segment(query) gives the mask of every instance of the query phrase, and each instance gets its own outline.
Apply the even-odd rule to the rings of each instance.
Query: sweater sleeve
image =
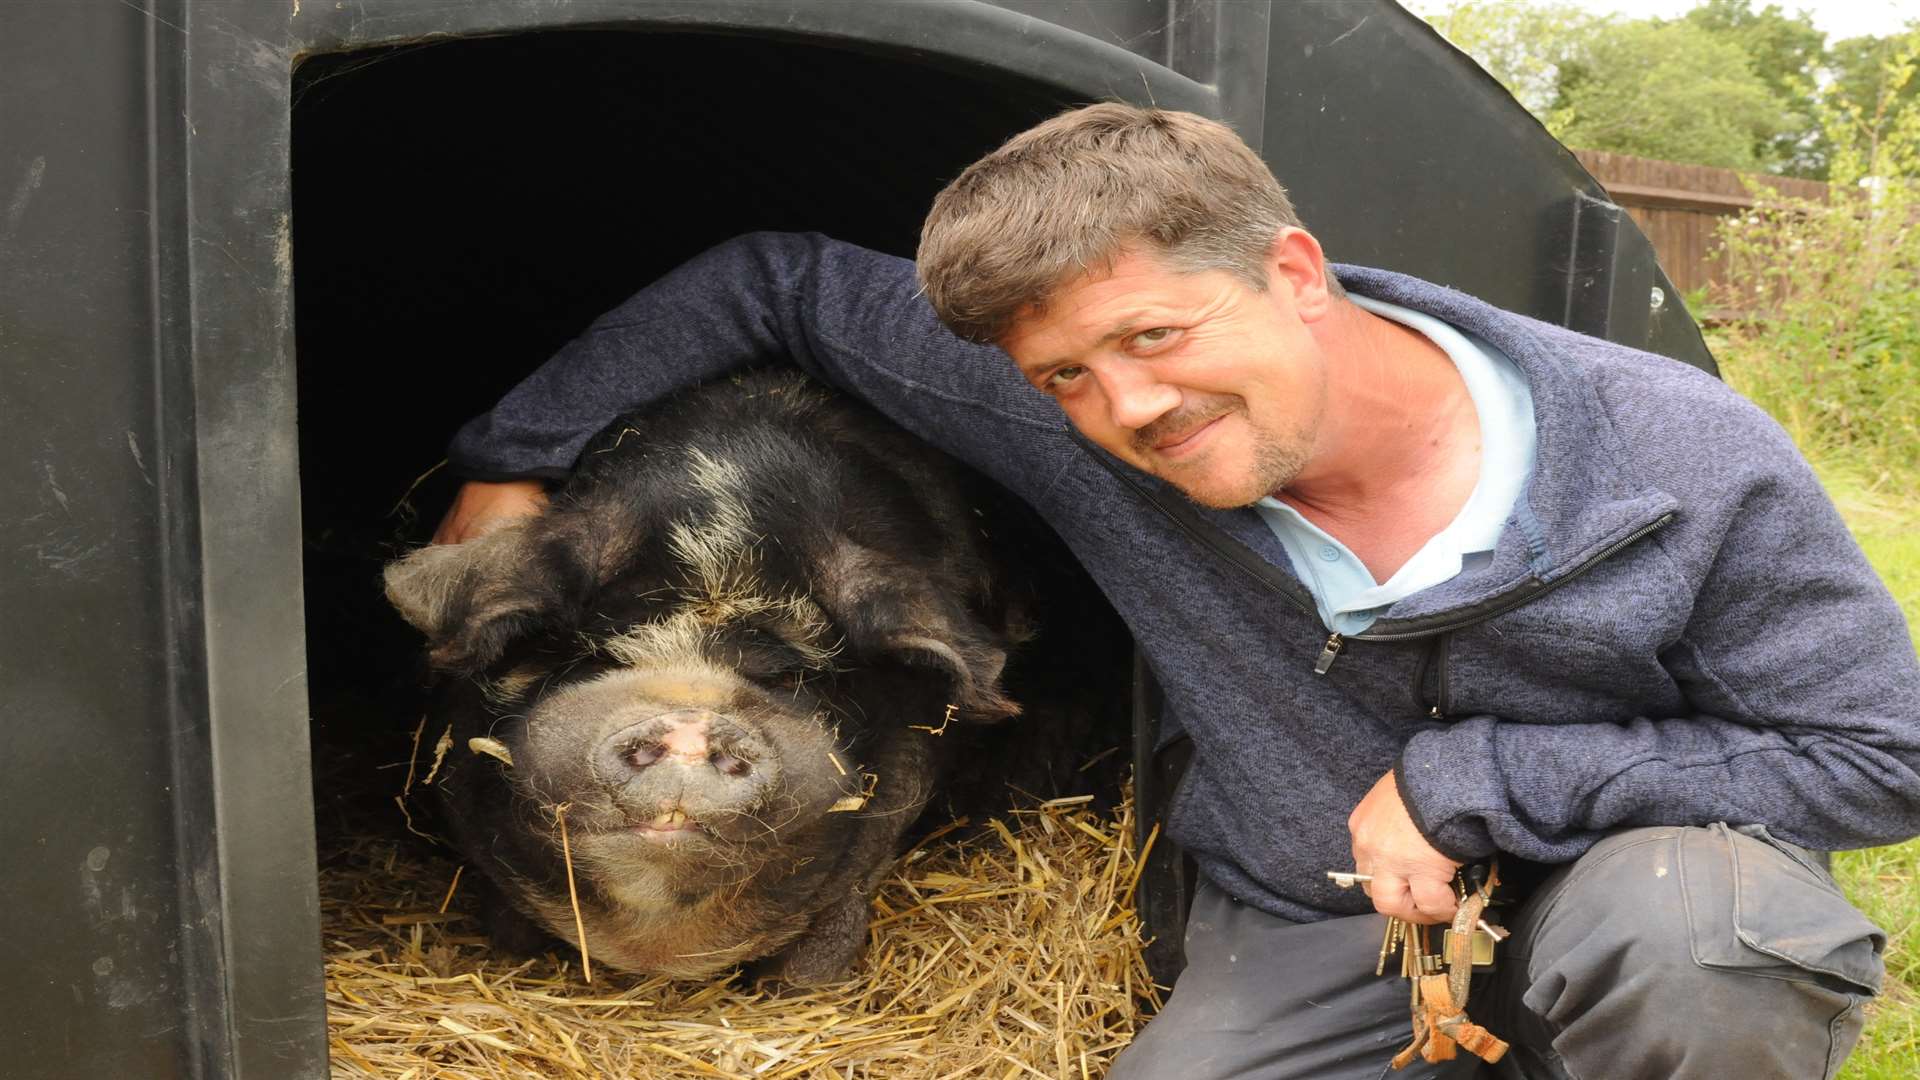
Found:
[[[1920,833],[1920,668],[1904,617],[1848,532],[1812,472],[1775,427],[1748,449],[1778,464],[1746,474],[1700,567],[1674,569],[1693,593],[1683,631],[1660,657],[1690,706],[1687,714],[1603,722],[1519,723],[1492,715],[1466,716],[1422,730],[1408,740],[1396,769],[1397,782],[1417,826],[1437,849],[1456,859],[1479,859],[1500,850],[1544,862],[1570,861],[1612,829],[1650,825],[1758,822],[1790,842],[1825,851],[1893,843]]]
[[[1031,499],[1043,489],[1073,453],[1058,406],[1027,384],[1001,350],[964,341],[947,331],[920,294],[911,262],[812,234],[757,233],[725,242],[675,269],[606,314],[511,390],[492,409],[462,426],[448,449],[452,469],[471,480],[565,476],[588,439],[618,416],[680,389],[751,366],[787,361],[873,405],[892,420]]]

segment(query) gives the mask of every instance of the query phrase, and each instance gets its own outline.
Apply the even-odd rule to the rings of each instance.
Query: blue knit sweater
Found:
[[[1795,448],[1773,422],[1711,377],[1677,362],[1533,321],[1411,277],[1360,267],[1337,268],[1348,290],[1432,314],[1482,337],[1520,364],[1535,396],[1539,460],[1488,565],[1398,602],[1365,633],[1333,644],[1273,535],[1251,510],[1207,511],[1075,436],[1052,401],[1026,384],[1003,353],[950,336],[918,293],[911,262],[811,235],[753,234],[708,251],[607,314],[456,437],[449,456],[462,474],[480,479],[564,475],[587,438],[621,412],[677,388],[782,354],[1001,482],[1036,507],[1074,550],[1134,632],[1165,689],[1170,733],[1191,735],[1196,755],[1172,809],[1169,831],[1227,891],[1280,918],[1307,920],[1368,910],[1365,896],[1332,887],[1323,871],[1350,863],[1347,815],[1389,767],[1418,826],[1436,848],[1462,861],[1502,851],[1545,863],[1572,860],[1611,830],[1654,823],[1762,823],[1790,842],[1828,850],[1897,841],[1920,832],[1920,669],[1904,621]]]

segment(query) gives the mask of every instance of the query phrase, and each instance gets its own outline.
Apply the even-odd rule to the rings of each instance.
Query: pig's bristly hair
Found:
[[[956,738],[909,730],[950,701],[949,718],[989,721],[1018,711],[1000,690],[1007,648],[1020,634],[1005,615],[967,484],[950,463],[865,410],[790,375],[764,372],[679,395],[611,428],[587,448],[573,477],[540,516],[461,546],[424,549],[388,569],[388,592],[407,619],[426,633],[435,666],[471,680],[492,716],[511,710],[539,731],[543,703],[614,680],[650,678],[662,669],[741,692],[774,684],[749,670],[831,679],[803,700],[832,703],[805,720],[857,762],[863,806],[821,827],[821,798],[779,789],[760,802],[716,808],[697,894],[651,850],[635,850],[624,824],[632,815],[610,787],[573,791],[570,782],[539,780],[539,753],[520,754],[527,768],[500,771],[515,809],[491,827],[530,831],[533,844],[469,852],[534,920],[585,949],[589,934],[604,965],[698,975],[787,947],[819,912],[762,881],[770,865],[794,860],[796,836],[845,837],[885,857],[932,791],[934,743],[945,750]],[[842,853],[800,873],[820,895],[846,896]],[[853,757],[904,737],[914,748],[878,764]]]

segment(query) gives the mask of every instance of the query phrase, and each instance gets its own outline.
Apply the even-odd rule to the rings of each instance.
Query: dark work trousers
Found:
[[[1395,1073],[1388,1060],[1411,1039],[1408,982],[1394,975],[1373,976],[1385,919],[1373,914],[1299,925],[1267,915],[1202,882],[1184,936],[1188,965],[1168,1003],[1108,1072],[1111,1080],[1374,1080],[1385,1077],[1509,1080],[1820,1080],[1834,1075],[1860,1033],[1862,1005],[1880,986],[1885,935],[1848,904],[1809,852],[1773,839],[1760,826],[1640,828],[1609,836],[1575,863],[1555,869],[1505,921],[1514,935],[1498,947],[1496,969],[1474,978],[1467,1015],[1513,1045],[1503,1062],[1489,1067],[1467,1053],[1437,1067],[1419,1060]]]

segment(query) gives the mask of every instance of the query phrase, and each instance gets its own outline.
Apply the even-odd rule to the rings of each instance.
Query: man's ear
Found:
[[[438,670],[472,675],[500,657],[511,638],[554,615],[565,594],[550,574],[527,521],[505,526],[467,542],[423,547],[389,564],[384,571],[385,594],[404,619],[427,636],[429,665]]]
[[[1292,226],[1282,226],[1269,247],[1266,261],[1270,289],[1287,289],[1295,309],[1303,322],[1316,322],[1327,314],[1333,303],[1333,297],[1327,286],[1327,267],[1324,253],[1317,239],[1304,229]]]
[[[917,684],[931,679],[942,706],[951,706],[954,719],[990,723],[1019,714],[1020,706],[1005,695],[1001,681],[1012,639],[1005,628],[993,628],[939,586],[849,542],[833,558],[835,568],[817,597],[843,633],[842,655],[851,666],[870,668],[894,667],[912,675]],[[915,709],[928,709],[928,704],[915,702]],[[939,722],[938,707],[929,722]]]

